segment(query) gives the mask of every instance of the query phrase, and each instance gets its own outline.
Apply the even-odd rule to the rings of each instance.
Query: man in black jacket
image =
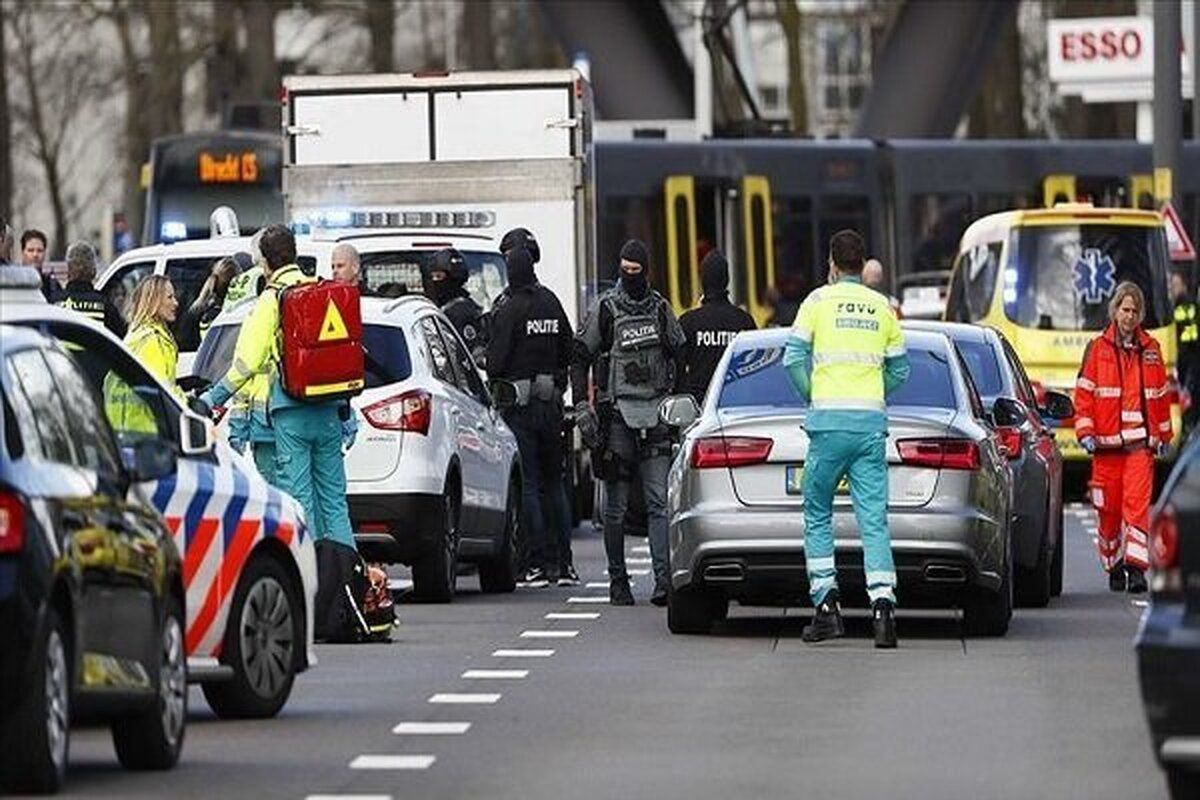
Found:
[[[569,321],[556,294],[536,281],[533,256],[523,244],[509,249],[505,252],[509,284],[493,305],[486,363],[489,378],[510,381],[517,387],[516,405],[504,412],[504,419],[517,438],[522,464],[523,481],[522,524],[528,540],[528,559],[520,585],[533,588],[546,586],[552,577],[562,586],[578,585],[578,577],[573,565],[570,537],[572,523],[563,480],[561,432],[564,418],[563,396],[572,355],[573,335]],[[550,513],[543,518],[542,502]]]
[[[422,278],[426,296],[439,306],[471,351],[477,363],[484,360],[487,344],[487,327],[482,309],[467,291],[468,269],[464,256],[455,248],[446,248],[436,252],[422,267]]]
[[[727,260],[718,250],[712,250],[705,257],[701,265],[701,279],[703,295],[700,307],[686,312],[679,321],[686,337],[683,355],[683,368],[679,383],[681,391],[691,394],[699,404],[703,402],[705,392],[727,346],[739,331],[756,329],[756,325],[752,317],[744,310],[730,302],[728,292],[729,272]]]
[[[108,298],[95,289],[94,284],[97,260],[96,252],[87,242],[77,241],[68,248],[66,255],[68,281],[59,304],[64,307],[81,313],[104,325],[119,338],[125,337],[127,327],[124,317]]]

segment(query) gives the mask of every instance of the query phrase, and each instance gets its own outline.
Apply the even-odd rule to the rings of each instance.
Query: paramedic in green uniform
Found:
[[[276,486],[296,498],[305,510],[308,526],[316,538],[326,538],[355,549],[346,496],[346,477],[343,453],[343,409],[347,408],[345,401],[302,402],[289,397],[283,390],[279,374],[280,352],[280,295],[285,288],[315,280],[303,274],[296,264],[296,242],[290,230],[278,224],[264,229],[260,241],[266,285],[240,330],[232,364],[224,379],[205,392],[201,399],[211,406],[222,405],[257,376],[265,376],[269,385],[266,408],[275,439]]]
[[[843,635],[838,597],[832,512],[835,489],[844,477],[849,479],[851,497],[861,537],[867,590],[872,606],[876,647],[896,647],[894,615],[896,577],[887,522],[888,482],[886,455],[887,428],[886,395],[904,383],[910,373],[902,333],[887,297],[863,285],[861,278],[865,253],[864,241],[855,231],[845,230],[835,233],[830,242],[830,284],[817,289],[802,303],[785,350],[784,366],[809,406],[805,427],[810,441],[803,478],[806,566],[816,618],[801,634],[805,642],[817,642]]]

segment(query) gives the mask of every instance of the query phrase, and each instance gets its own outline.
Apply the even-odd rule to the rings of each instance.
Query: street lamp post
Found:
[[[1179,46],[1181,38],[1181,10],[1179,0],[1159,0],[1154,5],[1154,129],[1153,148],[1154,170],[1154,192],[1156,203],[1161,206],[1173,199],[1173,179],[1179,168],[1182,132],[1181,63]]]

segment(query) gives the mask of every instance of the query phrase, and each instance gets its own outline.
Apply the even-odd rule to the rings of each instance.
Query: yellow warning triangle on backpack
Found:
[[[328,303],[320,333],[316,341],[323,342],[349,338],[349,334],[341,315],[332,299]]]

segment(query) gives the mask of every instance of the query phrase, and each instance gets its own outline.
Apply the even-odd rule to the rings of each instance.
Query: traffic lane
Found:
[[[523,680],[509,682],[500,703],[453,716],[473,721],[469,733],[454,737],[408,737],[390,752],[435,754],[438,762],[423,772],[365,774],[337,787],[344,791],[423,797],[714,797],[742,793],[866,798],[1165,797],[1162,779],[1150,753],[1130,645],[1139,612],[1133,597],[1110,594],[1095,558],[1089,530],[1095,515],[1068,513],[1066,593],[1047,609],[1019,609],[1006,639],[962,639],[958,613],[900,613],[901,649],[884,653],[873,649],[866,615],[849,611],[848,639],[812,648],[798,639],[809,612],[734,608],[731,620],[710,637],[670,637],[662,611],[645,605],[646,586],[633,610],[596,606],[600,619],[569,624],[581,633]],[[598,552],[590,551],[588,575],[600,574]]]
[[[317,645],[319,665],[298,677],[291,698],[278,717],[271,720],[218,720],[213,716],[198,689],[192,689],[187,737],[179,766],[167,773],[135,773],[122,770],[116,761],[107,729],[85,729],[72,732],[70,768],[63,797],[162,797],[168,785],[173,796],[188,798],[234,797],[296,798],[348,776],[347,764],[356,755],[396,746],[390,732],[402,709],[425,710],[429,696],[452,685],[466,667],[491,657],[486,645],[537,623],[547,611],[557,608],[575,589],[518,590],[510,595],[481,595],[474,575],[459,578],[459,596],[449,606],[402,603],[397,607],[401,621],[391,644]]]

